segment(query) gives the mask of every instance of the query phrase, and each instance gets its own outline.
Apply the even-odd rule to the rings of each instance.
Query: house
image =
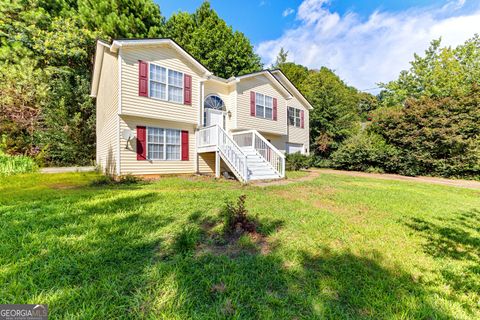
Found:
[[[280,70],[267,70],[226,79],[214,75],[171,39],[142,39],[137,40],[115,40],[111,43],[97,42],[91,91],[91,96],[96,98],[96,162],[104,171],[118,175],[130,174],[139,175],[185,174],[197,173],[221,175],[226,170],[243,182],[258,179],[273,179],[285,177],[285,153],[299,152],[309,154],[309,110],[313,108]]]

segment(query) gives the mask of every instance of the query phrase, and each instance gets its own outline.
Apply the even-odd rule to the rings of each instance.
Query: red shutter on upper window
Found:
[[[301,128],[304,128],[304,110],[302,110],[300,111],[301,123]]]
[[[189,105],[193,104],[192,103],[191,99],[192,93],[192,79],[191,75],[184,74],[184,104]]]
[[[139,96],[143,96],[148,97],[148,63],[144,61],[139,60]]]
[[[250,94],[250,114],[251,116],[255,116],[256,114],[256,105],[255,107],[256,101],[256,96],[255,92],[251,91]]]
[[[273,98],[273,120],[277,121],[277,98]]]
[[[146,127],[144,126],[137,126],[136,129],[136,133],[137,137],[136,142],[136,146],[137,160],[146,160]]]
[[[181,152],[182,152],[181,156],[181,160],[184,161],[188,161],[189,159],[189,132],[187,131],[181,131]]]

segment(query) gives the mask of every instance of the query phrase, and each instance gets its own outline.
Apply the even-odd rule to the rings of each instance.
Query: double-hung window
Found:
[[[301,127],[301,110],[296,108],[290,107],[288,107],[288,124],[296,127]]]
[[[162,67],[155,64],[150,63],[149,92],[149,96],[157,99],[179,103],[183,103],[184,99],[184,73]]]
[[[147,154],[149,160],[181,160],[181,132],[180,130],[149,127],[147,129]]]
[[[151,97],[163,100],[167,100],[167,69],[154,64],[150,64],[150,89],[149,87],[150,97]]]
[[[255,115],[260,118],[273,119],[273,98],[259,93],[256,93],[255,102],[256,100],[256,111]]]

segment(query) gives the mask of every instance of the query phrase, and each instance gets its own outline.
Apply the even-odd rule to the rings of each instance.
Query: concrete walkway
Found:
[[[87,166],[89,167],[53,167],[41,168],[39,172],[49,174],[54,173],[60,173],[79,172],[90,172],[95,170],[95,167],[91,166]]]
[[[443,185],[480,190],[480,181],[453,179],[449,179],[434,177],[422,177],[424,176],[413,177],[403,176],[395,174],[381,174],[360,172],[329,169],[310,169],[308,176],[303,177],[296,179],[290,179],[254,183],[251,185],[263,187],[275,185],[284,185],[299,182],[313,180],[321,174],[333,174],[356,177],[374,178],[378,179],[400,181],[405,181],[425,183]]]

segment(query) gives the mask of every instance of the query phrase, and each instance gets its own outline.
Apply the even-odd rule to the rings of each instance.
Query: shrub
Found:
[[[248,217],[248,212],[245,207],[245,203],[246,195],[241,195],[238,199],[236,204],[231,202],[227,202],[224,209],[221,214],[224,220],[224,233],[228,235],[234,233],[241,234],[245,232],[252,232],[256,231],[256,224],[254,220]]]
[[[398,172],[404,174],[415,174],[434,175],[450,177],[480,177],[480,87],[475,87],[470,94],[459,98],[430,98],[408,99],[402,107],[381,109],[377,113],[371,129],[382,136],[388,144],[401,151],[399,159]]]
[[[292,153],[286,155],[285,164],[286,162],[286,170],[291,171],[296,171],[309,168],[311,164],[311,159],[309,156],[301,154],[302,153]]]
[[[106,175],[101,175],[90,183],[92,186],[96,186],[117,185],[126,185],[135,184],[143,180],[139,177],[129,174],[116,177],[112,175],[104,174]]]
[[[398,169],[396,163],[397,163],[398,153],[395,148],[387,144],[383,138],[375,133],[362,132],[347,139],[338,150],[333,153],[331,158],[333,166],[339,168],[348,170],[385,172],[393,172]]]
[[[126,175],[122,175],[118,177],[118,183],[121,184],[135,184],[143,180],[140,177],[132,175],[133,174],[128,174]]]
[[[38,166],[33,159],[26,156],[14,156],[8,155],[4,153],[0,149],[0,176],[5,176],[22,173],[29,173],[38,171]]]

